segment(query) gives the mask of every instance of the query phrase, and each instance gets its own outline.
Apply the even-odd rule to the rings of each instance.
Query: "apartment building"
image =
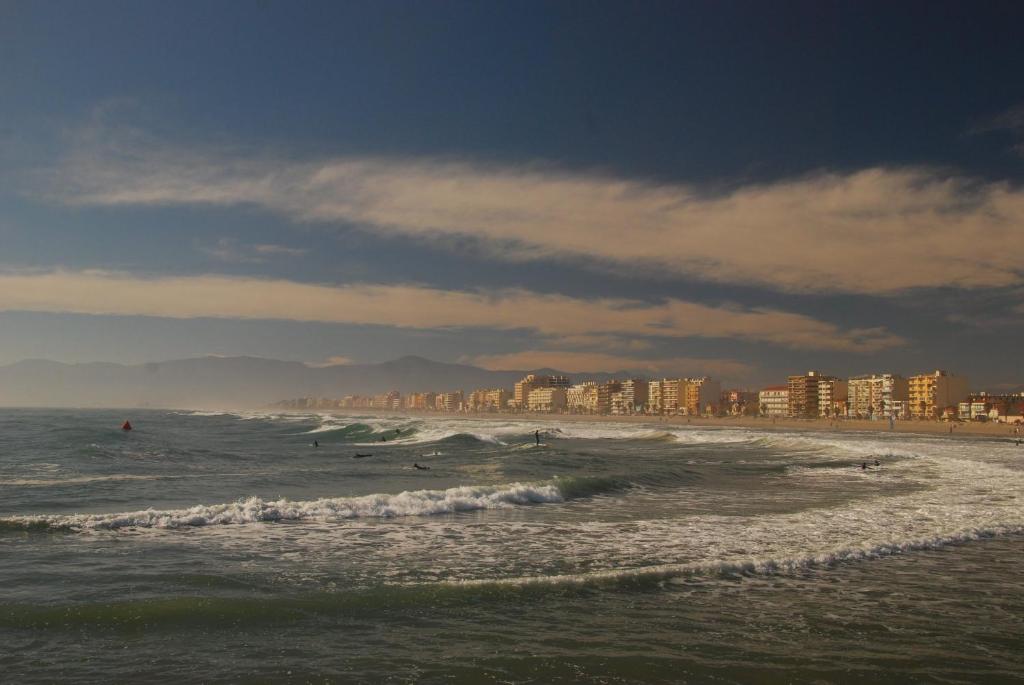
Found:
[[[685,409],[687,379],[663,379],[648,382],[648,397],[647,404],[649,413],[666,415],[679,414]]]
[[[625,414],[642,413],[648,401],[648,381],[641,379],[629,379],[622,382],[620,391],[621,395],[619,411],[615,412],[613,407],[613,413]]]
[[[947,407],[959,405],[969,394],[967,377],[950,374],[943,370],[935,370],[934,372],[912,376],[908,380],[908,406],[910,417],[917,419],[937,419]]]
[[[762,416],[773,417],[786,417],[789,413],[789,386],[770,386],[763,389],[758,393],[758,398],[760,413]]]
[[[820,377],[818,383],[818,416],[826,418],[845,415],[847,410],[848,392],[848,381],[834,377]]]
[[[721,383],[708,377],[686,379],[685,398],[685,409],[687,414],[698,415],[708,412],[717,414],[721,396]]]
[[[897,374],[873,374],[849,378],[848,384],[847,416],[852,418],[895,419],[906,418],[909,399],[909,385],[907,379]]]
[[[598,413],[603,414],[608,414],[612,413],[612,395],[621,391],[622,387],[622,381],[612,380],[598,385]]]
[[[560,387],[541,387],[531,390],[527,398],[527,407],[530,412],[552,412],[565,411],[567,404],[567,392],[566,388]]]
[[[582,383],[570,386],[567,390],[567,411],[576,414],[595,414],[599,413],[599,399],[598,384],[592,380]]]
[[[535,389],[544,388],[559,388],[565,390],[569,389],[570,383],[569,378],[564,376],[552,376],[529,374],[521,380],[515,383],[513,394],[513,405],[517,408],[521,409],[528,406],[528,398],[531,391]]]

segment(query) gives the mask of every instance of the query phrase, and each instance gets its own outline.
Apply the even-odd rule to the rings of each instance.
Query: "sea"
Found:
[[[0,683],[1024,683],[1024,448],[1005,438],[852,431],[795,431],[596,421],[256,412],[0,410]]]

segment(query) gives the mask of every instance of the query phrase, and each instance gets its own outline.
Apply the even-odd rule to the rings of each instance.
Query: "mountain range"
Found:
[[[242,356],[238,357],[204,357],[134,365],[96,362],[69,364],[45,360],[28,360],[0,367],[0,406],[41,407],[103,407],[248,408],[265,406],[278,400],[299,397],[339,397],[351,394],[374,394],[394,390],[401,392],[471,390],[479,388],[510,387],[527,373],[559,374],[599,381],[627,375],[602,372],[570,374],[551,369],[494,371],[463,364],[442,363],[415,356],[408,356],[384,363],[339,365],[316,367],[297,362]]]

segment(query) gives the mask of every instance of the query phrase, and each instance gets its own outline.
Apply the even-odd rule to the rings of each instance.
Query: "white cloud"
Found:
[[[949,177],[932,170],[872,168],[849,174],[820,173],[775,183],[749,185],[712,197],[691,186],[557,171],[542,167],[504,167],[446,161],[386,159],[362,157],[306,162],[262,158],[233,151],[171,147],[136,139],[123,143],[95,136],[74,151],[52,174],[48,194],[61,202],[98,205],[252,205],[299,221],[352,224],[369,231],[448,243],[453,237],[472,237],[497,257],[506,259],[565,258],[616,269],[643,269],[647,275],[688,276],[714,281],[756,284],[776,290],[802,292],[892,293],[916,287],[998,287],[1024,282],[1019,258],[1008,246],[1020,241],[1024,228],[1024,191],[1007,184]]]
[[[672,298],[656,303],[622,299],[585,299],[520,290],[507,290],[490,293],[445,290],[411,285],[320,285],[281,280],[230,277],[218,275],[145,278],[128,274],[97,271],[0,273],[0,311],[13,310],[183,318],[212,317],[248,319],[270,319],[379,325],[426,330],[453,328],[523,329],[547,338],[612,335],[621,338],[727,338],[770,343],[784,347],[866,353],[904,344],[905,340],[882,328],[847,329],[804,315],[767,308],[714,307]]]

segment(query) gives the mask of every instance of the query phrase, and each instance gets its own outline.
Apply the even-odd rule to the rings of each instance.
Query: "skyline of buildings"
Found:
[[[968,379],[941,369],[908,377],[892,373],[865,374],[844,379],[814,371],[788,376],[786,385],[770,385],[758,391],[721,388],[720,382],[709,377],[648,379],[640,378],[613,379],[603,382],[584,380],[574,384],[566,375],[527,374],[511,388],[479,388],[467,393],[461,389],[448,392],[413,392],[403,395],[397,390],[372,396],[348,395],[339,399],[301,398],[277,402],[274,406],[291,409],[372,409],[480,413],[556,413],[594,415],[709,416],[752,416],[799,419],[944,420],[981,420],[1024,421],[1024,393],[1008,394],[970,393]]]

